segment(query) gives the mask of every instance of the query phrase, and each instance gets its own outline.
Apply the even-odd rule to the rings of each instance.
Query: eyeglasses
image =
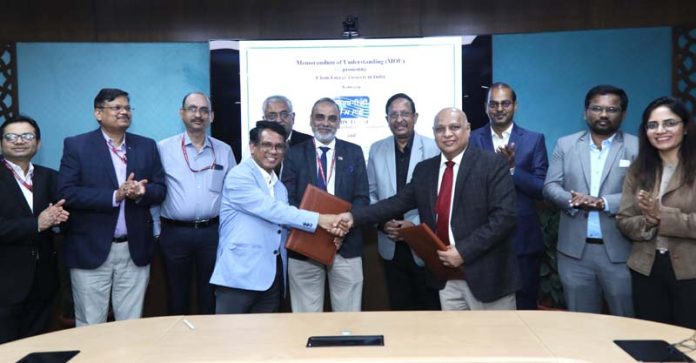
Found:
[[[261,149],[265,151],[269,151],[274,150],[278,152],[283,153],[286,151],[287,147],[288,146],[284,143],[275,144],[268,142],[262,142],[258,144]]]
[[[659,122],[655,121],[648,121],[645,125],[645,129],[653,131],[659,129],[660,125],[661,126],[665,129],[671,129],[683,122],[682,120],[670,119],[666,119],[660,124]]]
[[[400,118],[409,118],[414,115],[414,113],[407,111],[403,111],[399,112],[393,112],[388,114],[387,116],[390,121],[395,121],[399,119]]]
[[[511,107],[514,103],[510,100],[505,100],[500,102],[494,101],[489,101],[487,105],[488,107],[492,109],[496,109],[500,106],[502,106],[502,108],[507,109]]]
[[[596,105],[588,106],[588,110],[593,113],[600,114],[604,112],[604,111],[608,114],[617,114],[621,112],[622,111],[621,107],[615,107],[611,106],[605,107]]]
[[[20,138],[24,141],[31,141],[35,139],[36,139],[36,135],[33,133],[24,133],[20,134],[12,133],[5,133],[3,136],[4,139],[9,142],[17,142]]]
[[[338,115],[330,115],[327,117],[326,115],[322,114],[313,114],[312,117],[315,121],[322,121],[327,120],[330,122],[337,122],[339,119]]]
[[[128,106],[115,105],[117,106],[106,106],[96,107],[99,109],[108,109],[116,113],[120,113],[121,111],[130,112],[135,111],[135,108],[131,108],[133,107],[126,105]]]
[[[292,112],[288,112],[284,111],[279,113],[272,112],[274,113],[269,113],[264,115],[264,118],[269,121],[274,121],[278,120],[278,118],[285,120],[286,120],[295,114]]]
[[[210,109],[206,107],[199,107],[201,108],[194,106],[190,106],[184,109],[187,113],[195,114],[199,111],[201,115],[207,115],[210,113]]]

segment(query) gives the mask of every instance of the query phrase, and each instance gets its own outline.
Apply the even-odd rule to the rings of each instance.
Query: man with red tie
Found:
[[[515,293],[520,287],[516,257],[507,236],[514,228],[516,217],[514,185],[505,158],[474,148],[468,148],[470,125],[464,112],[455,108],[445,108],[439,112],[435,118],[433,130],[436,142],[442,154],[421,162],[417,165],[410,183],[395,196],[364,208],[357,208],[340,216],[345,225],[383,222],[414,208],[418,209],[421,222],[427,224],[449,247],[448,251],[438,251],[441,263],[449,267],[462,267],[464,274],[456,279],[435,282],[440,289],[440,299],[443,310],[471,310],[516,309]]]

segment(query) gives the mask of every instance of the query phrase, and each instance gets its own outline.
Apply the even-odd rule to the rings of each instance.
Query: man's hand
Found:
[[[343,237],[347,234],[348,230],[347,228],[343,228],[339,222],[338,224],[339,218],[337,215],[329,214],[319,214],[319,226],[331,234],[338,237]]]
[[[637,194],[638,206],[648,222],[653,225],[658,225],[660,220],[659,215],[659,210],[658,199],[646,191],[641,189]]]
[[[464,261],[458,251],[453,245],[449,245],[447,251],[442,251],[438,250],[437,253],[440,260],[444,266],[456,268],[462,265]]]
[[[591,211],[603,211],[605,208],[604,200],[601,198],[591,196],[580,193],[579,192],[571,191],[571,199],[568,204],[573,208]]]
[[[339,214],[336,216],[336,220],[334,222],[334,227],[339,227],[339,226],[347,231],[351,229],[353,227],[354,221],[352,214],[349,212],[346,212]]]
[[[51,204],[39,214],[38,219],[38,228],[40,232],[41,232],[52,227],[68,220],[69,216],[69,212],[62,208],[66,200],[62,199],[55,204]]]
[[[126,193],[126,197],[132,200],[137,200],[143,197],[145,193],[146,189],[146,185],[148,182],[147,178],[139,181],[135,181],[135,176],[132,171],[127,180],[124,184],[128,183],[127,191]]]
[[[390,220],[384,224],[383,230],[386,235],[392,240],[397,241],[402,241],[403,239],[400,233],[401,229],[414,226],[412,222],[405,220]]]
[[[515,144],[513,143],[509,143],[509,144],[501,146],[497,148],[496,152],[501,154],[505,156],[507,159],[509,168],[514,168],[515,166]]]

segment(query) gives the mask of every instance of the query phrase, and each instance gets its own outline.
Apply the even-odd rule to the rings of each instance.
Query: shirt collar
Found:
[[[453,158],[451,160],[456,164],[454,165],[458,165],[460,164],[464,154],[468,148],[468,144],[467,147],[460,153]],[[446,164],[445,163],[449,160],[443,155],[445,154],[441,153],[441,160],[440,165]]]
[[[29,166],[26,174],[25,176],[24,172],[21,167],[6,159],[3,159],[14,171],[16,174],[25,178],[25,180],[31,180],[33,176],[34,170],[34,168],[33,163],[29,162]]]
[[[187,132],[185,131],[183,133],[185,147],[186,146],[192,145],[192,142]],[[211,147],[211,145],[210,138],[206,135],[204,142],[203,148],[210,147]]]
[[[502,138],[505,138],[510,136],[513,128],[514,124],[515,123],[511,122],[508,128],[501,133]],[[494,138],[498,138],[498,136],[494,129],[493,128],[491,123],[491,133]]]
[[[267,186],[271,189],[274,187],[278,180],[277,175],[276,177],[275,171],[271,171],[270,173],[264,169],[255,161],[253,161],[254,164],[261,173],[262,176]]]
[[[328,147],[332,150],[336,149],[335,148],[336,138],[334,137],[332,141],[327,145],[320,142],[315,138],[314,137],[314,142],[315,148],[318,152],[320,149],[318,148],[323,147]]]
[[[99,131],[101,131],[104,138],[108,144],[113,146],[116,147],[113,143],[113,139],[112,141],[109,136],[102,130]],[[122,144],[118,148],[118,149],[123,150],[125,150],[126,142],[126,135],[124,132],[124,136]]]
[[[615,132],[613,135],[606,139],[602,141],[601,146],[602,144],[602,150],[610,146],[616,136]],[[598,149],[596,145],[592,139],[591,134],[588,134],[589,144],[591,149]]]

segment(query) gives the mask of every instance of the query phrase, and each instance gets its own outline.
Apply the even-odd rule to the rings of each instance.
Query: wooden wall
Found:
[[[397,37],[508,33],[679,25],[693,23],[696,12],[696,1],[690,0],[493,0],[487,1],[475,0],[351,0],[298,0],[294,1],[278,0],[76,0],[68,2],[49,0],[3,0],[0,4],[0,41],[72,41],[87,42],[110,41],[206,41],[210,39],[266,39],[339,38],[342,30],[342,22],[348,15],[359,16],[361,34],[366,37]]]

